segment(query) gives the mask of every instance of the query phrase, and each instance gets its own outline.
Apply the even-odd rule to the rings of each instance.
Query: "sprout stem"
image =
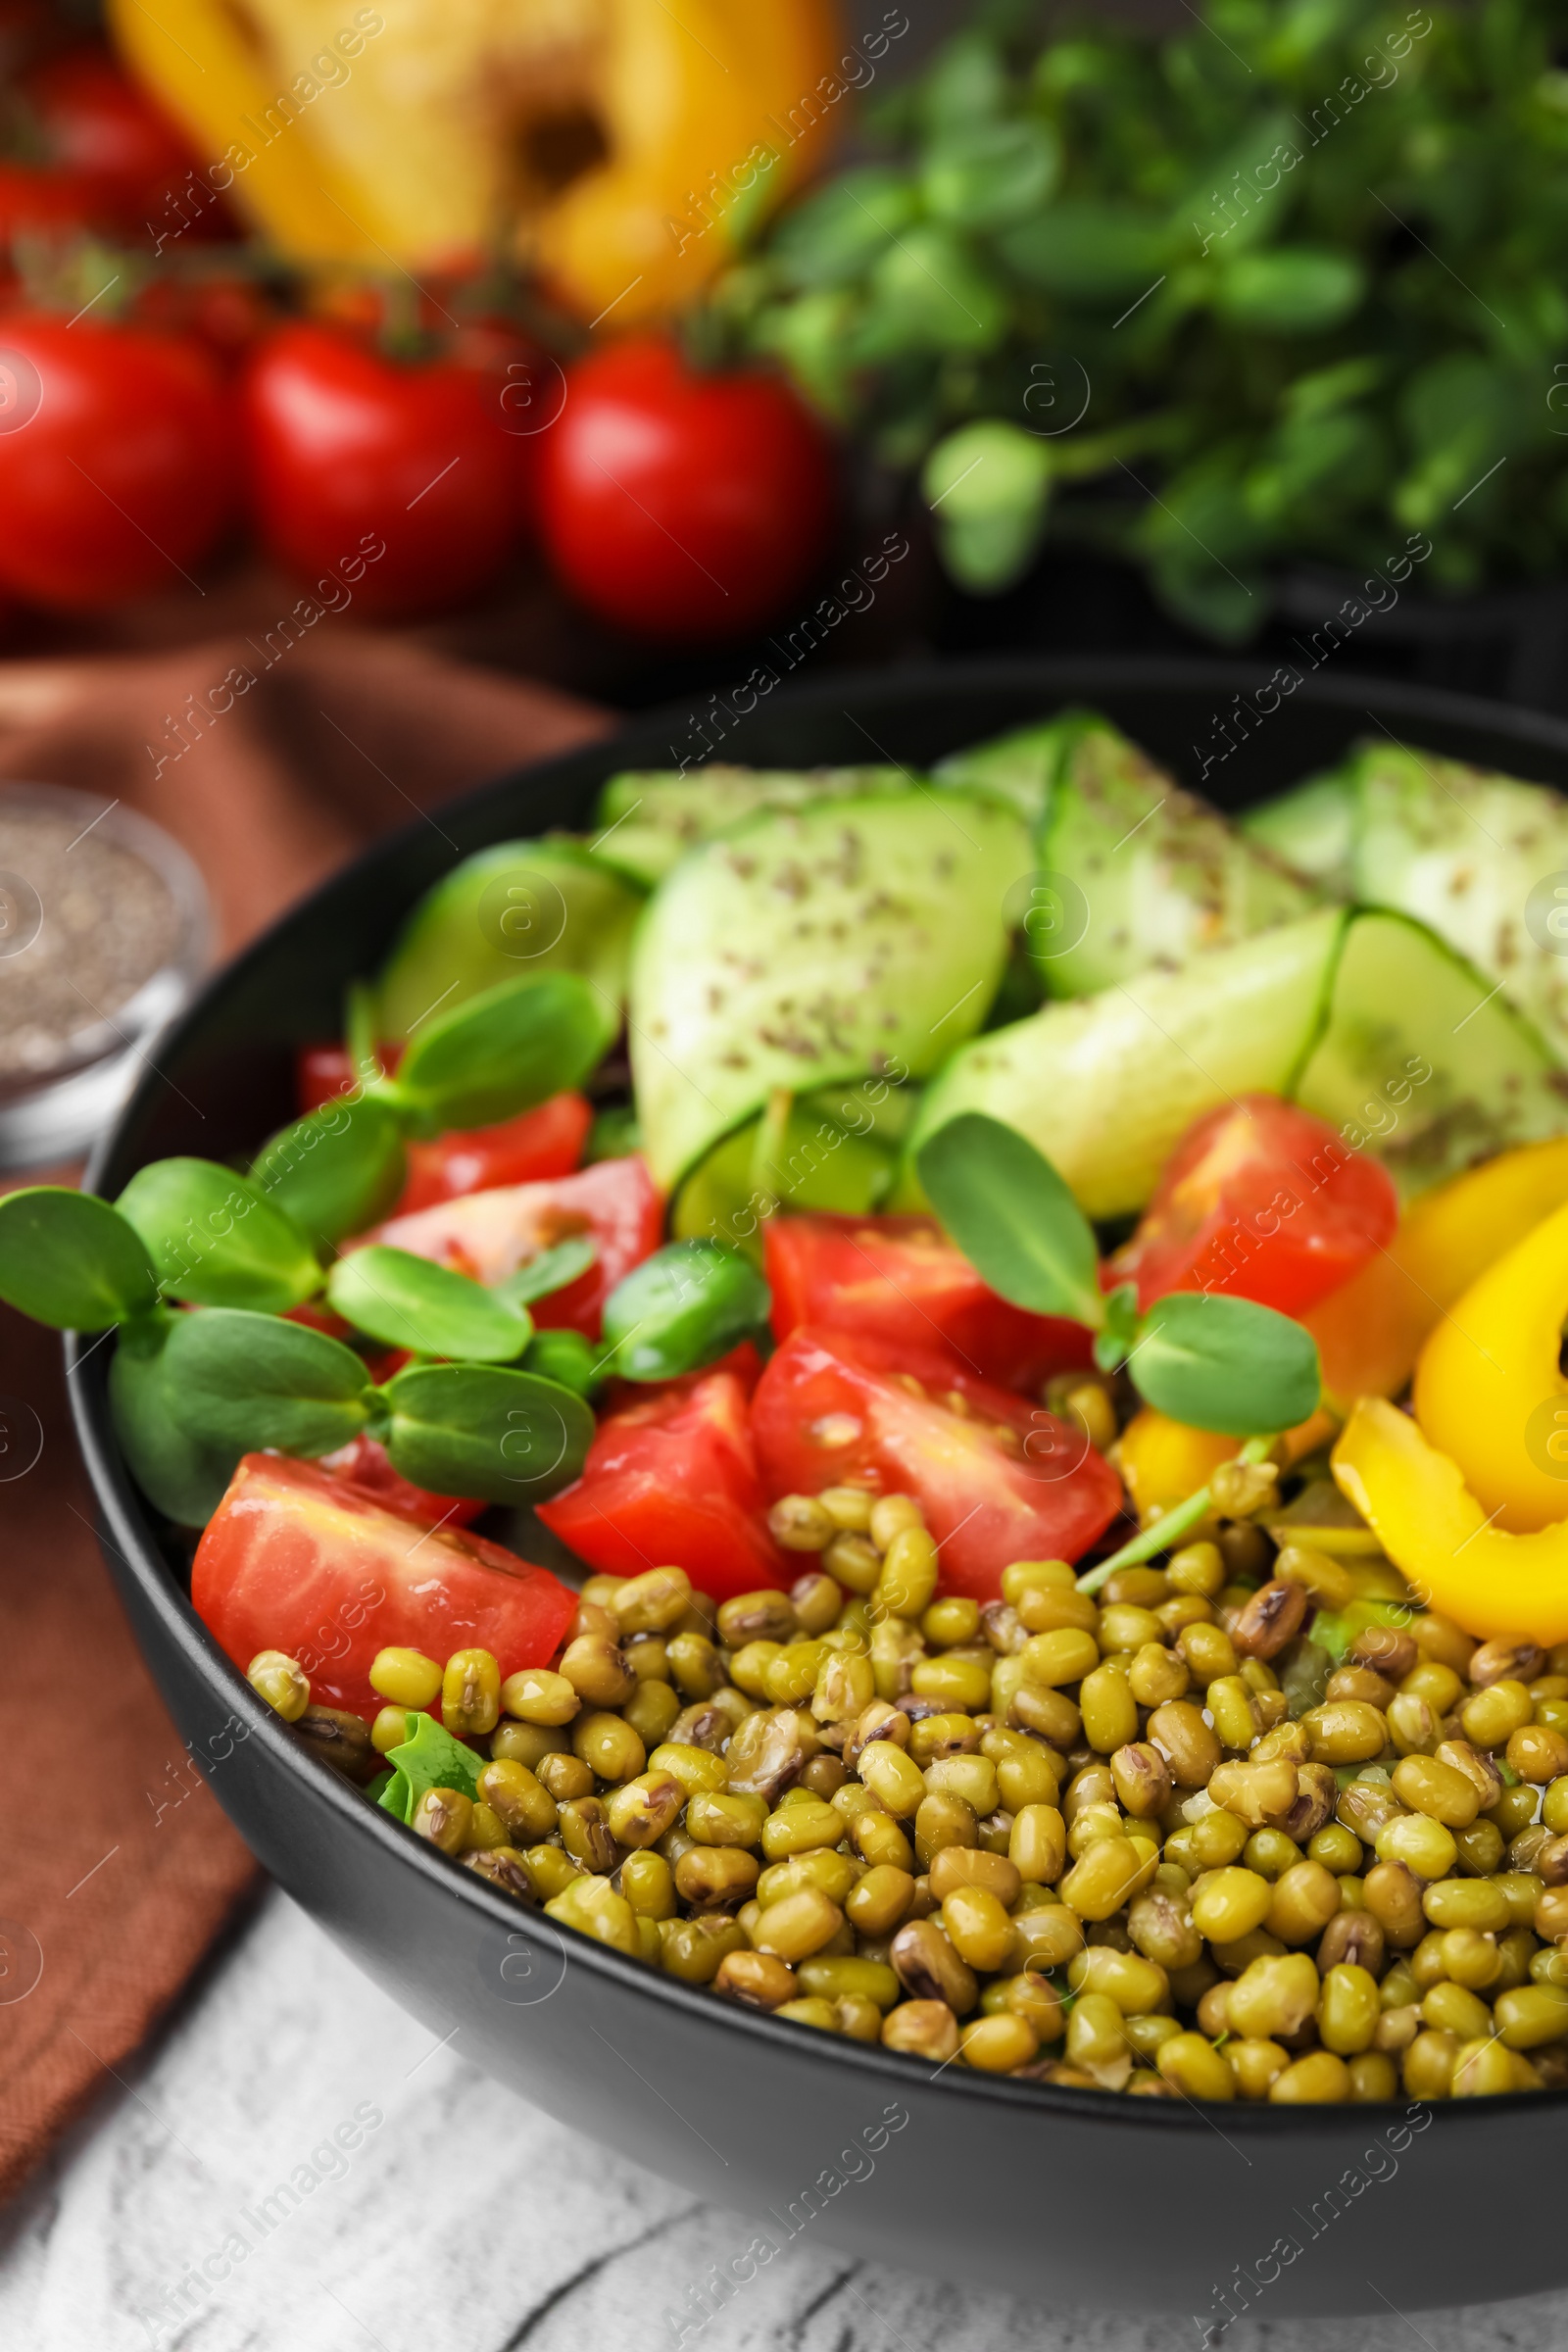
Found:
[[[1171,1544],[1205,1516],[1211,1503],[1211,1490],[1207,1484],[1139,1532],[1111,1555],[1077,1580],[1077,1590],[1091,1594],[1098,1592],[1118,1569],[1147,1560]],[[1276,1434],[1249,1438],[1236,1458],[1243,1463],[1254,1464],[1265,1460],[1276,1441]]]

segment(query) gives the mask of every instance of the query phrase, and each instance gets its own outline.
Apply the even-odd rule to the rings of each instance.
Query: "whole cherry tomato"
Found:
[[[1398,1204],[1393,1181],[1381,1164],[1348,1148],[1326,1122],[1272,1096],[1253,1093],[1203,1116],[1190,1129],[1166,1164],[1158,1188],[1134,1236],[1111,1261],[1116,1279],[1137,1282],[1141,1307],[1173,1291],[1215,1291],[1260,1302],[1288,1314],[1302,1314],[1347,1282],[1395,1238]]]
[[[592,354],[567,370],[565,406],[538,443],[537,501],[541,537],[564,581],[595,612],[639,635],[675,642],[746,635],[789,602],[808,580],[826,550],[834,504],[833,466],[826,435],[785,383],[761,371],[698,374],[668,342],[640,337]]]
[[[243,382],[243,405],[257,524],[268,549],[279,562],[309,577],[379,543],[356,588],[362,611],[378,615],[412,615],[457,606],[489,583],[502,566],[518,533],[514,449],[503,430],[495,390],[483,373],[451,359],[404,365],[383,357],[357,337],[324,325],[301,321],[284,326],[259,349]]]
[[[200,238],[233,232],[227,208],[202,178],[183,133],[101,45],[84,43],[34,67],[23,79],[23,95],[53,166],[77,175],[90,192],[93,225],[142,238],[150,227],[156,240],[185,234]]]
[[[235,484],[234,433],[229,399],[212,360],[191,341],[92,319],[24,313],[0,318],[0,583],[32,604],[64,612],[91,610],[186,580],[212,548],[231,513]]]
[[[277,312],[266,291],[249,278],[217,268],[212,274],[166,274],[154,276],[133,295],[129,314],[136,323],[193,338],[209,351],[226,375],[235,373],[258,343],[277,324]]]

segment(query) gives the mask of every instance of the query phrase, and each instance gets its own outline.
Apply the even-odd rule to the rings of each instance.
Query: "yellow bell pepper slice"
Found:
[[[1120,1472],[1140,1520],[1152,1513],[1164,1514],[1207,1484],[1218,1465],[1235,1458],[1240,1444],[1236,1438],[1193,1428],[1147,1405],[1138,1411],[1122,1432],[1116,1453]]]
[[[1429,1444],[1449,1457],[1484,1512],[1512,1533],[1532,1532],[1568,1518],[1568,1386],[1557,1365],[1568,1303],[1568,1208],[1559,1209],[1528,1233],[1465,1291],[1426,1343],[1417,1366],[1413,1390],[1415,1415]]]
[[[1333,1451],[1332,1468],[1342,1491],[1367,1521],[1422,1604],[1446,1615],[1478,1638],[1531,1639],[1548,1646],[1568,1639],[1568,1524],[1512,1535],[1492,1524],[1453,1460],[1431,1445],[1410,1417],[1384,1399],[1367,1399],[1358,1404]]]
[[[389,0],[326,12],[321,0],[108,0],[114,39],[130,67],[179,121],[205,163],[204,174],[290,261],[416,270],[465,270],[505,249],[543,271],[557,295],[585,318],[618,328],[689,305],[734,251],[733,224],[772,208],[845,125],[851,87],[870,80],[896,30],[889,26],[842,58],[835,0]]]
[[[1514,1149],[1421,1198],[1404,1216],[1388,1250],[1380,1253],[1353,1279],[1301,1318],[1318,1345],[1326,1398],[1345,1413],[1359,1396],[1396,1396],[1409,1379],[1424,1342],[1473,1282],[1521,1235],[1568,1201],[1568,1137]]]

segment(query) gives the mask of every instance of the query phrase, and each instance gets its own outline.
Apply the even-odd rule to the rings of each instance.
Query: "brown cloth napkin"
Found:
[[[0,1752],[6,1757],[6,1833],[0,1848],[0,2196],[14,2189],[75,2112],[122,2071],[251,1888],[256,1868],[191,1763],[137,1655],[97,1548],[90,1495],[71,1433],[58,1341],[0,1306]],[[200,730],[186,717],[233,668],[262,669],[248,639],[212,643],[161,658],[0,665],[0,778],[63,783],[123,800],[164,824],[197,859],[215,901],[219,954],[225,956],[368,840],[512,763],[557,753],[606,730],[607,715],[545,688],[473,670],[406,641],[344,633],[334,641],[303,641]]]

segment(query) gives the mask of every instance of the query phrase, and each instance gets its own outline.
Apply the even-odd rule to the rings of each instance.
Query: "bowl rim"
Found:
[[[717,2031],[764,2040],[782,2057],[831,2060],[894,2089],[946,2077],[952,2094],[989,2106],[1038,2109],[1113,2129],[1188,2132],[1200,2123],[1222,2135],[1340,2138],[1348,2116],[1356,2132],[1375,2132],[1418,2109],[1449,2132],[1503,2110],[1538,2110],[1541,2091],[1430,2101],[1403,2092],[1387,2102],[1278,2107],[1265,2101],[1200,2102],[1187,2097],[1132,2099],[1123,2093],[995,2076],[947,2061],[933,2068],[909,2054],[837,2034],[825,2048],[819,2032],[715,1996],[516,1903],[373,1807],[329,1766],[306,1753],[220,1647],[172,1575],[115,1439],[104,1381],[75,1378],[101,1341],[72,1332],[63,1341],[73,1423],[97,1502],[99,1543],[114,1553],[187,1664],[284,1770],[296,1773],[351,1835],[376,1842],[394,1865],[421,1874],[492,1927],[521,1936],[542,1925],[573,1962],[646,2004],[667,2004]],[[992,656],[845,671],[783,689],[790,709],[883,700],[910,687],[1039,691],[1043,707],[1116,689],[1206,688],[1227,695],[1268,684],[1279,665],[1259,662],[1134,656],[1051,657]],[[1343,677],[1304,677],[1297,690],[1315,703],[1350,710],[1374,698],[1386,709],[1407,706],[1413,721],[1472,727],[1516,738],[1522,751],[1550,747],[1568,763],[1568,719],[1359,672]],[[634,714],[624,726],[569,752],[519,765],[442,804],[444,813],[476,814],[535,780],[608,776],[623,766],[654,764],[663,733],[686,717],[678,702]],[[236,956],[210,972],[161,1043],[166,1055],[205,1019],[212,999],[275,955],[294,925],[311,922],[352,874],[418,839],[423,815],[377,838],[283,912]],[[95,1190],[126,1131],[169,1082],[150,1066],[91,1153],[81,1183]]]

